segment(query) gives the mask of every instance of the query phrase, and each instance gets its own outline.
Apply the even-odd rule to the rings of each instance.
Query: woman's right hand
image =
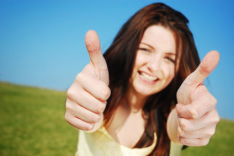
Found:
[[[90,63],[76,76],[75,80],[68,90],[67,93],[66,107],[65,118],[67,122],[78,129],[92,132],[97,130],[101,126],[103,119],[103,113],[105,109],[107,100],[110,96],[111,92],[108,86],[109,84],[109,75],[107,65],[101,51],[100,41],[96,32],[91,30],[87,32],[85,39],[86,47],[90,57]]]

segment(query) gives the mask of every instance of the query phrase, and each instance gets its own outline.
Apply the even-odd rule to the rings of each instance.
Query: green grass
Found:
[[[68,124],[64,119],[65,105],[66,93],[57,91],[16,85],[0,82],[0,156],[67,156],[74,156],[76,150],[77,140],[77,130]],[[217,130],[215,136],[213,136],[208,146],[204,147],[189,147],[182,152],[182,156],[234,156],[233,143],[234,145],[234,122],[232,121],[222,119],[217,126]]]
[[[211,138],[210,142],[207,146],[201,147],[190,147],[182,152],[182,156],[234,156],[234,122],[229,120],[226,120],[222,119],[218,124],[216,128],[216,131],[215,135]]]
[[[38,155],[45,156],[73,156],[76,150],[77,138],[77,130],[69,125],[64,119],[65,103],[66,96],[65,92],[61,92],[43,89],[15,85],[4,83],[0,83],[0,156],[34,156]]]

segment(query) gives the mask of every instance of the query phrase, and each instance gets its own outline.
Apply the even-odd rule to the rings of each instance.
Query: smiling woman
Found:
[[[134,66],[132,75],[130,79],[129,92],[136,92],[131,95],[135,95],[138,97],[144,96],[146,98],[151,95],[157,93],[165,88],[171,82],[174,77],[175,73],[174,69],[175,63],[176,49],[175,40],[172,32],[162,26],[155,25],[149,27],[145,32],[136,55],[135,65]]]
[[[209,53],[200,64],[199,58],[192,34],[187,26],[188,20],[184,15],[162,3],[156,3],[144,7],[131,17],[122,27],[111,45],[102,57],[100,41],[96,32],[92,30],[87,32],[85,40],[87,50],[90,57],[90,62],[77,77],[67,92],[66,111],[65,118],[70,124],[79,129],[79,138],[77,155],[82,156],[107,155],[116,155],[120,156],[139,155],[161,156],[168,155],[180,155],[181,145],[196,146],[205,146],[209,141],[210,137],[214,134],[216,125],[219,120],[219,116],[215,107],[216,103],[216,99],[211,95],[203,84],[203,80],[212,72],[218,63],[219,59],[219,54],[215,51]]]

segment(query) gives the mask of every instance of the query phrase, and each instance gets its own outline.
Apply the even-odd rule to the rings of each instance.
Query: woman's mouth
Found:
[[[139,72],[140,78],[140,79],[149,84],[154,84],[158,79],[159,81],[159,78],[155,76],[153,76],[143,72]]]

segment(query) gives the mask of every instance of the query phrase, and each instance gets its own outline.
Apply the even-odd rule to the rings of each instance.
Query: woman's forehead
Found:
[[[153,25],[149,27],[148,27],[144,33],[143,38],[142,36],[141,44],[143,44],[148,45],[156,49],[165,51],[167,52],[176,53],[176,46],[175,37],[173,33],[170,29],[168,29],[160,25]]]

